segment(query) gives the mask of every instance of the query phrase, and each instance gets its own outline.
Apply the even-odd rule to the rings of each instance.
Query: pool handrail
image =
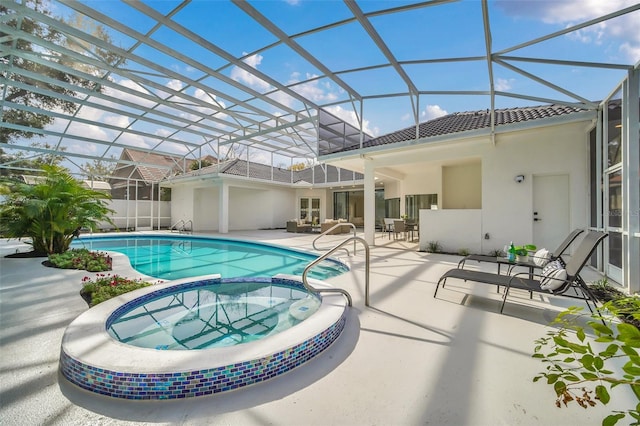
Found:
[[[316,247],[316,242],[322,237],[329,234],[329,233],[338,228],[344,226],[350,226],[353,230],[353,237],[356,237],[356,227],[353,223],[347,222],[339,222],[333,226],[322,233],[313,240],[312,244],[313,248],[317,251],[325,250],[327,249],[320,249]],[[354,256],[356,253],[356,241],[354,241]],[[348,253],[348,249],[344,248]]]
[[[351,308],[352,304],[352,298],[346,290],[338,288],[325,288],[319,289],[310,285],[307,277],[309,270],[328,257],[349,242],[354,241],[354,246],[357,242],[361,242],[365,248],[365,305],[369,307],[369,292],[370,258],[370,249],[368,243],[363,238],[354,236],[344,240],[331,249],[326,253],[309,263],[305,268],[302,275],[302,281],[304,286],[310,291],[315,293],[328,292],[338,292],[342,294],[347,298],[348,304]]]
[[[186,223],[183,219],[180,220],[170,227],[171,232],[172,231],[176,230],[180,233],[192,233],[193,231],[193,221],[189,219]],[[188,224],[192,225],[189,227],[187,227],[187,223]],[[180,227],[178,226],[181,225]]]

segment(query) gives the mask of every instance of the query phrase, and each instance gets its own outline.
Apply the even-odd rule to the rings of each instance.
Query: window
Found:
[[[415,195],[405,195],[405,214],[409,217],[406,219],[410,222],[417,222],[419,219],[419,209],[431,209],[433,206],[437,206],[438,200],[437,194],[419,194]]]
[[[307,222],[312,223],[319,223],[320,211],[320,198],[300,198],[299,205],[299,218]]]

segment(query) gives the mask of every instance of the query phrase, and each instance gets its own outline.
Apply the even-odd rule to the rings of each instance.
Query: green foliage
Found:
[[[109,222],[115,227],[108,214],[114,212],[106,206],[106,201],[111,197],[107,194],[86,188],[63,168],[55,166],[43,166],[44,178],[42,182],[32,185],[15,182],[6,183],[11,189],[0,208],[0,233],[7,238],[29,238],[34,251],[38,254],[63,253],[67,250],[78,229],[87,228],[95,230],[101,221]]]
[[[505,257],[506,255],[506,254],[503,250],[499,249],[496,249],[489,252],[489,255],[495,257]]]
[[[90,163],[88,162],[84,164],[83,168],[84,174],[87,178],[87,179],[101,181],[107,181],[108,179],[113,173],[117,165],[117,161],[112,161],[96,159]],[[113,155],[109,157],[111,160],[115,160],[115,157]]]
[[[515,246],[515,254],[519,256],[527,256],[530,252],[534,252],[537,248],[535,245],[531,244],[526,244],[528,245]]]
[[[51,254],[48,256],[49,260],[55,267],[63,269],[77,269],[86,270],[90,272],[100,272],[112,270],[112,258],[105,253],[93,252],[81,247],[80,249],[72,249],[66,252],[57,254]]]
[[[533,357],[541,360],[546,366],[545,370],[533,378],[534,383],[544,378],[548,384],[552,385],[556,394],[556,407],[574,402],[584,408],[596,406],[598,401],[604,405],[608,404],[614,395],[613,389],[618,386],[629,386],[639,402],[625,411],[615,411],[604,419],[602,424],[607,426],[615,424],[628,415],[633,419],[632,424],[640,424],[640,356],[638,352],[640,345],[640,330],[634,325],[616,321],[619,317],[630,316],[640,320],[640,297],[628,297],[605,303],[600,310],[608,314],[594,313],[590,315],[582,312],[582,308],[571,307],[558,315],[553,324],[560,327],[556,330],[547,332],[547,336],[536,340]],[[595,336],[595,340],[588,338],[588,333]]]
[[[212,165],[211,161],[210,161],[206,159],[200,159],[202,160],[195,161],[190,164],[189,168],[193,171],[198,170],[198,169],[208,167]]]
[[[458,250],[458,255],[463,256],[468,256],[469,254],[469,250],[466,248],[462,248]]]
[[[437,241],[429,241],[427,244],[426,251],[430,253],[439,253],[443,250],[441,244]]]
[[[98,274],[96,278],[92,280],[88,277],[84,277],[82,281],[83,287],[80,294],[86,294],[90,299],[89,305],[94,306],[104,301],[128,292],[152,285],[153,284],[139,279],[134,280],[116,275],[104,274]]]
[[[110,64],[123,63],[123,59],[107,49],[94,48],[78,46],[79,40],[31,17],[22,13],[17,7],[25,6],[35,10],[39,13],[52,17],[48,2],[37,0],[27,0],[23,2],[0,2],[0,20],[7,29],[30,35],[22,37],[6,36],[5,32],[0,32],[2,49],[8,52],[14,50],[30,53],[34,57],[46,57],[46,63],[65,65],[76,69],[81,72],[66,72],[59,66],[48,66],[40,61],[34,61],[14,55],[4,55],[3,67],[7,70],[15,69],[10,74],[10,80],[15,83],[5,85],[3,99],[6,103],[1,120],[20,127],[0,126],[0,143],[10,143],[19,139],[28,139],[41,134],[33,129],[42,129],[55,121],[55,115],[38,113],[37,110],[60,111],[71,114],[77,109],[77,105],[73,100],[77,93],[69,88],[75,86],[80,90],[102,91],[102,87],[84,75],[90,75],[96,71],[95,67],[85,65],[81,67],[81,62],[73,56],[86,54],[90,50],[90,56]],[[94,24],[93,34],[107,43],[112,42],[104,27]],[[71,25],[78,25],[83,19],[70,19],[65,22]],[[47,50],[48,43],[61,47],[54,52]],[[38,86],[39,91],[29,90],[30,85]],[[33,75],[42,76],[35,82]],[[32,39],[42,40],[33,44]],[[12,107],[13,103],[20,107]]]

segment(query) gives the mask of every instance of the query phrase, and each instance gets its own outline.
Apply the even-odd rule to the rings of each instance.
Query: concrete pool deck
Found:
[[[43,259],[4,258],[7,254],[30,249],[16,240],[0,242],[0,425],[121,425],[137,423],[199,425],[405,425],[431,424],[463,425],[598,424],[612,410],[623,410],[636,404],[630,390],[620,387],[614,389],[612,403],[585,410],[575,405],[556,409],[554,392],[549,385],[531,381],[545,366],[531,357],[535,339],[545,336],[549,323],[563,308],[584,303],[566,298],[533,296],[516,292],[509,298],[503,315],[499,313],[500,297],[492,286],[452,281],[433,298],[434,287],[442,272],[457,265],[460,256],[416,252],[417,244],[390,241],[379,233],[378,246],[371,248],[371,307],[364,307],[364,251],[359,247],[356,256],[337,255],[351,265],[352,272],[326,281],[349,291],[354,300],[343,334],[327,350],[303,366],[266,382],[225,394],[175,401],[128,401],[99,396],[73,386],[58,374],[61,338],[68,324],[88,308],[78,294],[83,276],[93,275],[84,271],[62,270],[42,266]],[[224,236],[267,242],[311,251],[314,235],[273,231],[234,231]],[[141,276],[117,258],[112,272],[133,278]],[[588,282],[600,277],[589,269],[583,275]],[[327,247],[345,236],[327,236]],[[473,263],[472,268],[494,268]]]

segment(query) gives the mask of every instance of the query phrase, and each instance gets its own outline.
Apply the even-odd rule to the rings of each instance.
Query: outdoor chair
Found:
[[[553,269],[546,267],[541,274],[535,274],[531,271],[510,275],[505,275],[459,268],[451,269],[439,278],[434,294],[434,299],[440,286],[444,287],[447,279],[451,278],[500,286],[504,285],[505,289],[500,311],[502,313],[510,290],[514,288],[532,292],[578,298],[584,300],[589,309],[594,312],[588,301],[592,301],[597,310],[597,300],[579,273],[595,250],[598,244],[609,235],[603,232],[589,231],[579,244],[571,258],[563,268],[561,262],[553,261],[560,267]],[[568,293],[569,290],[573,290],[575,294]]]
[[[397,239],[399,234],[403,235],[403,239],[406,239],[405,228],[405,224],[403,220],[393,220],[393,225],[394,239]]]
[[[544,265],[537,264],[532,258],[527,262],[509,262],[505,257],[472,254],[464,257],[458,264],[458,268],[464,268],[466,261],[473,261],[491,263],[496,263],[498,266],[498,273],[500,273],[501,265],[506,264],[509,266],[508,273],[515,266],[522,266],[535,269],[541,269]],[[579,235],[585,231],[582,229],[574,229],[565,239],[554,251],[550,253],[549,261],[560,260],[563,264],[567,264],[561,257],[576,238]]]

